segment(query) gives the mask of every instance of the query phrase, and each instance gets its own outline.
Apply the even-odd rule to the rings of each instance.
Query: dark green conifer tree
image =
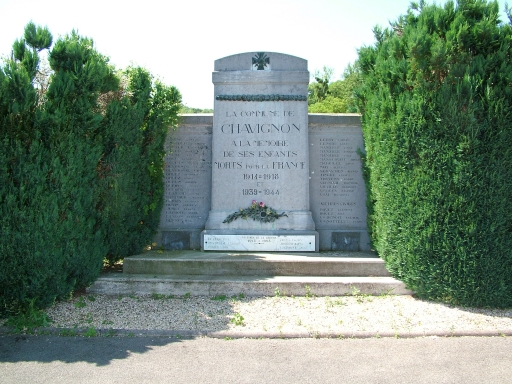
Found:
[[[510,124],[512,120],[512,26],[500,22],[498,4],[481,0],[460,0],[457,5],[449,1],[442,7],[421,2],[414,5],[387,30],[375,29],[376,44],[359,50],[359,63],[362,71],[364,88],[360,94],[368,170],[370,177],[370,198],[374,209],[369,220],[375,246],[394,276],[402,280],[421,296],[465,305],[502,307],[512,305],[512,130]]]
[[[140,68],[131,68],[124,73],[123,77],[126,81],[126,94],[108,105],[104,122],[104,156],[101,161],[102,199],[104,205],[102,213],[109,249],[107,255],[108,262],[113,263],[127,256],[142,252],[143,248],[151,243],[159,224],[160,214],[163,202],[163,173],[164,143],[169,128],[176,125],[178,113],[181,103],[181,96],[175,87],[168,87],[158,82],[153,82],[150,73]]]
[[[27,308],[44,308],[56,299],[68,297],[72,291],[90,285],[99,274],[105,258],[113,262],[140,251],[150,243],[158,224],[163,194],[164,141],[169,127],[176,124],[181,97],[177,89],[153,82],[150,74],[140,68],[127,71],[129,83],[126,88],[119,86],[119,77],[106,58],[95,50],[91,39],[81,37],[75,32],[58,40],[48,55],[52,73],[47,91],[40,100],[36,79],[39,69],[39,52],[52,46],[52,37],[48,30],[29,23],[25,29],[24,39],[14,42],[12,55],[0,69],[0,214],[1,220],[0,243],[0,313],[12,314]]]

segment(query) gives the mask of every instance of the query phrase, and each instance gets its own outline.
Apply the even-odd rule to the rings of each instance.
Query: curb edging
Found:
[[[198,331],[184,330],[180,331],[172,330],[154,330],[106,329],[95,329],[97,337],[166,337],[176,339],[192,339],[200,337],[204,337],[230,340],[247,338],[254,339],[292,339],[305,338],[328,339],[358,339],[381,338],[395,338],[399,339],[404,338],[441,337],[508,337],[512,336],[512,330],[495,330],[447,331],[440,330],[436,331],[388,332],[357,331],[336,333],[334,332],[272,332],[250,331]],[[45,335],[52,335],[66,337],[72,337],[77,336],[86,337],[87,328],[59,328],[47,327],[34,329],[33,332],[27,333],[15,332],[14,328],[5,326],[0,326],[0,335],[28,334],[36,336]]]

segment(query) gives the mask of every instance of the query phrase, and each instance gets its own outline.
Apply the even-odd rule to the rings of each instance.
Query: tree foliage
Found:
[[[178,90],[153,81],[144,69],[130,69],[121,75],[109,64],[108,59],[94,49],[93,41],[74,32],[58,40],[49,53],[49,69],[43,72],[51,77],[43,80],[47,92],[42,92],[38,78],[41,74],[39,52],[50,48],[53,39],[47,28],[41,28],[29,23],[25,29],[24,39],[14,42],[12,55],[0,68],[0,211],[2,218],[0,236],[0,313],[13,313],[29,305],[39,308],[49,305],[57,298],[65,298],[74,290],[91,284],[99,274],[105,257],[111,262],[138,251],[149,243],[158,223],[163,191],[163,143],[169,126],[175,124],[181,100]],[[128,78],[126,88],[120,83]]]
[[[181,105],[183,106],[180,109],[180,114],[203,114],[203,113],[207,114],[215,112],[212,110],[214,109],[203,109],[199,108],[189,107],[185,105]]]
[[[512,130],[510,126],[512,115],[512,26],[500,22],[498,4],[481,0],[460,0],[457,5],[449,1],[442,7],[422,2],[415,4],[388,29],[375,28],[376,45],[359,49],[359,61],[364,85],[360,97],[370,185],[369,197],[374,208],[369,221],[375,246],[394,276],[402,280],[421,296],[465,305],[488,306],[512,306],[512,225]]]
[[[102,183],[102,201],[104,205],[102,213],[107,242],[109,247],[106,257],[109,263],[113,263],[127,256],[141,252],[143,247],[151,243],[154,234],[158,228],[163,199],[163,179],[164,157],[163,146],[169,127],[176,126],[178,113],[181,103],[181,96],[175,87],[166,87],[159,82],[153,82],[150,74],[142,68],[130,68],[122,74],[127,83],[126,93],[131,96],[112,101],[108,106],[103,123],[104,130],[103,143],[104,149],[99,167]]]
[[[331,68],[324,66],[322,71],[315,71],[313,76],[316,82],[309,84],[308,89],[308,104],[314,104],[320,102],[326,98],[329,92],[329,84],[331,80],[334,70]]]
[[[322,72],[316,71],[314,76],[317,83],[311,83],[308,88],[308,111],[311,113],[358,113],[358,105],[356,96],[356,92],[360,85],[361,81],[360,74],[356,64],[347,66],[341,79],[331,83],[331,79],[333,72],[331,68],[324,67]]]

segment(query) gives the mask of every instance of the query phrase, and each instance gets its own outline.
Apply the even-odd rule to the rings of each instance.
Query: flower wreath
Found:
[[[251,218],[256,221],[265,222],[263,223],[272,222],[281,217],[289,217],[284,213],[278,214],[275,210],[270,207],[265,205],[264,201],[258,202],[253,200],[250,207],[244,209],[242,208],[238,211],[234,213],[229,215],[222,223],[229,223],[239,218],[247,219]]]

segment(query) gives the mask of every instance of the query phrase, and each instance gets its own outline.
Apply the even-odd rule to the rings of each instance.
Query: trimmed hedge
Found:
[[[130,96],[111,102],[108,106],[103,124],[104,132],[104,153],[100,163],[100,177],[102,181],[102,213],[106,239],[109,247],[106,258],[109,263],[113,263],[127,256],[142,252],[144,246],[150,245],[158,228],[163,200],[164,143],[169,127],[177,125],[178,113],[180,107],[181,97],[177,89],[173,87],[166,87],[159,82],[153,83],[150,74],[142,68],[131,68],[124,72],[123,77],[127,83],[126,91]]]
[[[366,164],[370,182],[369,198],[374,207],[369,222],[375,247],[394,277],[403,281],[420,296],[462,305],[503,307],[512,306],[512,32],[511,25],[499,23],[497,2],[468,0],[457,3],[447,2],[443,8],[422,2],[412,8],[394,24],[392,30],[375,30],[376,44],[359,50],[359,63],[362,69],[364,86],[360,93],[363,127],[367,155]]]
[[[181,97],[177,89],[154,82],[144,69],[132,68],[121,74],[116,72],[107,59],[96,51],[91,40],[73,33],[58,40],[49,54],[49,63],[52,70],[48,90],[44,93],[34,86],[39,67],[38,52],[51,46],[52,40],[50,32],[31,23],[25,28],[25,38],[14,43],[12,56],[0,70],[0,213],[1,217],[0,248],[0,314],[12,314],[29,307],[44,308],[55,300],[69,296],[72,291],[89,285],[97,278],[105,260],[111,263],[140,251],[149,244],[158,224],[163,192],[163,144],[169,126],[176,123]]]

